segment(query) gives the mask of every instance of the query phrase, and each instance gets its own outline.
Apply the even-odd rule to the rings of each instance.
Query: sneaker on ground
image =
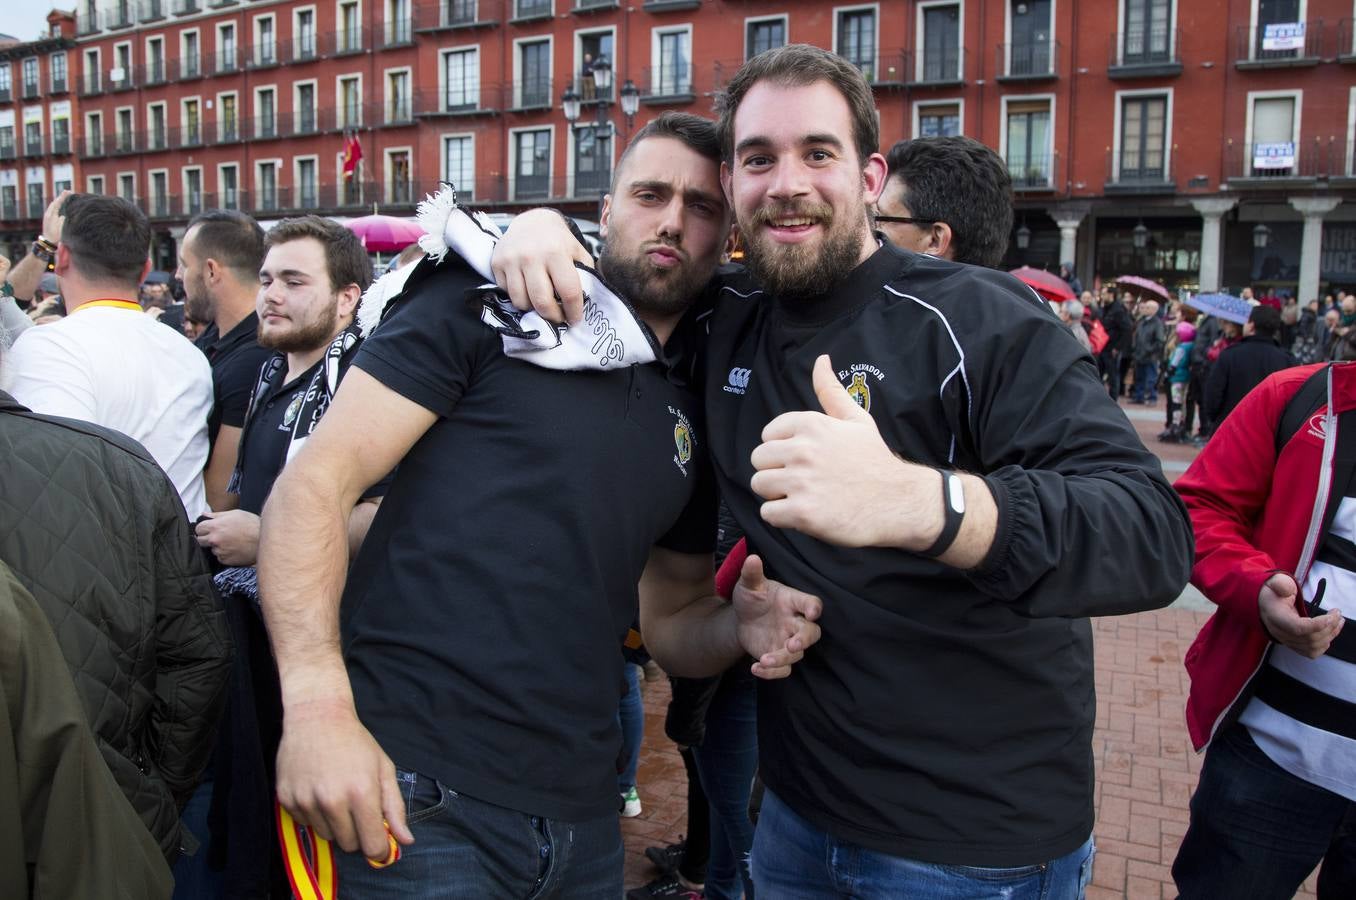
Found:
[[[702,900],[704,895],[701,889],[687,886],[675,875],[666,875],[641,887],[632,889],[626,893],[626,900],[674,900]]]
[[[645,681],[650,682],[658,681],[664,678],[665,674],[659,664],[652,659],[646,662],[642,668]]]
[[[621,816],[629,818],[639,816],[642,811],[641,802],[636,789],[633,785],[632,787],[620,795],[622,802]]]
[[[673,875],[682,863],[685,856],[686,842],[685,838],[675,843],[663,846],[652,846],[645,849],[644,854],[655,866],[659,872],[665,875]]]

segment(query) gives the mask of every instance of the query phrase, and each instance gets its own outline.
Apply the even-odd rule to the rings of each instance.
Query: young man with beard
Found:
[[[725,604],[710,596],[715,519],[697,398],[686,388],[675,331],[695,292],[709,280],[726,244],[730,217],[718,181],[718,143],[710,121],[670,112],[641,130],[619,162],[601,220],[608,245],[599,272],[627,292],[664,357],[645,365],[559,372],[505,354],[499,335],[481,323],[482,278],[456,257],[421,263],[361,351],[326,417],[276,483],[265,510],[259,560],[263,606],[279,669],[285,720],[278,765],[278,800],[298,819],[341,846],[337,867],[345,890],[359,897],[572,898],[617,897],[623,882],[614,762],[621,742],[616,713],[622,675],[621,643],[636,613],[638,580],[648,616],[703,596],[708,617]],[[767,582],[753,571],[734,599],[743,617],[721,653],[754,652],[765,675],[784,675],[815,634],[816,600]],[[345,586],[344,514],[367,487],[400,464]],[[374,872],[365,862],[389,857],[383,818],[406,851],[394,866]]]
[[[185,290],[185,316],[195,321],[211,323],[195,342],[211,364],[214,402],[209,422],[210,455],[204,476],[209,507],[217,512],[233,508],[234,498],[226,489],[234,468],[247,406],[261,365],[272,353],[257,343],[258,320],[255,311],[259,269],[263,259],[263,231],[252,218],[236,210],[209,210],[192,219],[180,244],[178,276]]]
[[[1090,617],[1166,606],[1184,585],[1192,559],[1190,522],[1158,465],[1101,387],[1091,361],[1044,304],[1008,275],[897,250],[873,236],[867,212],[885,177],[871,90],[855,68],[826,50],[796,44],[757,56],[735,74],[721,103],[722,177],[746,246],[748,277],[721,282],[709,328],[706,409],[719,488],[771,576],[824,598],[822,634],[788,679],[760,685],[758,717],[761,772],[767,787],[752,853],[757,891],[785,898],[853,896],[997,896],[1026,890],[1057,898],[1076,897],[1091,874],[1094,704]],[[660,665],[707,663],[731,642],[727,614],[692,628],[677,615],[645,627]],[[507,266],[509,283],[550,287],[557,241],[535,229],[530,256],[552,255],[550,265]],[[554,281],[570,318],[577,320],[578,286]],[[538,312],[559,315],[560,305],[538,293]]]

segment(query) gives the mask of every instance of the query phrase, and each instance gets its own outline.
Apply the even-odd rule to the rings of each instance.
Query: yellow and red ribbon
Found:
[[[277,824],[284,865],[294,896],[298,900],[337,900],[338,879],[331,842],[317,835],[311,830],[299,825],[282,805],[275,803]],[[375,869],[386,868],[400,859],[401,851],[398,843],[387,827],[388,855],[385,860],[368,860],[368,864]]]

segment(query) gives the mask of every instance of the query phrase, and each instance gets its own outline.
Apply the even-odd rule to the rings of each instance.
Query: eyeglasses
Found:
[[[888,223],[911,224],[920,226],[935,225],[938,220],[931,220],[913,217],[899,216],[875,215],[874,220],[879,223]]]

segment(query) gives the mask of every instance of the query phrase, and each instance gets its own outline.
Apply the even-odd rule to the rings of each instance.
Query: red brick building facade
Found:
[[[234,205],[267,220],[303,209],[353,216],[374,208],[402,215],[440,180],[450,180],[480,205],[508,210],[546,202],[591,216],[627,135],[664,107],[709,114],[712,96],[749,54],[790,41],[830,47],[859,65],[875,87],[884,145],[918,134],[967,133],[1000,151],[1015,177],[1018,213],[1009,261],[1051,266],[1071,258],[1085,281],[1135,271],[1184,287],[1256,284],[1314,293],[1322,283],[1356,285],[1356,211],[1353,148],[1356,143],[1356,0],[900,0],[835,4],[801,0],[438,0],[80,0],[70,34],[0,50],[0,192],[12,182],[15,208],[0,203],[0,233],[17,244],[37,230],[29,199],[52,194],[60,171],[79,189],[121,194],[141,203],[164,236],[159,262],[169,267],[175,234],[196,210]],[[602,56],[612,63],[612,102],[629,80],[640,94],[639,114],[629,122],[615,102],[599,105],[585,68]],[[20,86],[32,56],[46,79],[57,52],[64,53],[73,91],[58,97],[46,81],[28,104],[4,83]],[[41,112],[44,156],[4,156],[5,113],[16,141]],[[356,134],[364,154],[354,178],[342,176],[345,134]],[[570,88],[585,100],[577,122],[566,122],[560,98]],[[56,154],[56,120],[65,112],[73,155]]]

